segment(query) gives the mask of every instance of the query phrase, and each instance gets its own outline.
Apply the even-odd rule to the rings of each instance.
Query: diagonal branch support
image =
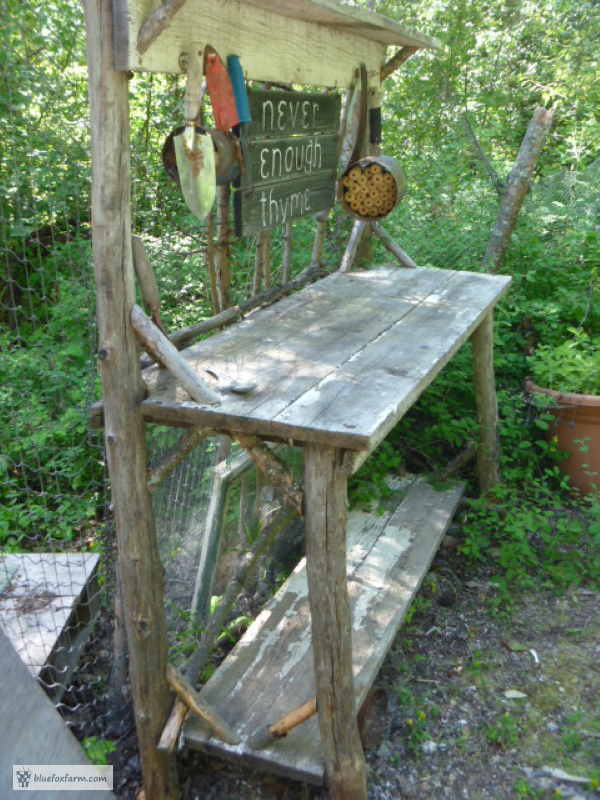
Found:
[[[169,25],[173,17],[185,4],[186,0],[165,0],[165,2],[154,11],[144,22],[140,28],[137,39],[137,50],[142,55],[150,46]]]
[[[220,404],[221,400],[208,384],[201,380],[189,366],[173,344],[145,314],[140,307],[134,304],[131,313],[131,322],[136,334],[144,347],[156,361],[164,365],[197,403],[203,404],[216,405]]]

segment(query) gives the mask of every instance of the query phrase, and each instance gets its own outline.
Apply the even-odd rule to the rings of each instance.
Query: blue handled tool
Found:
[[[233,54],[227,56],[227,66],[234,93],[238,116],[241,123],[248,123],[252,121],[247,92],[245,79],[239,57]]]

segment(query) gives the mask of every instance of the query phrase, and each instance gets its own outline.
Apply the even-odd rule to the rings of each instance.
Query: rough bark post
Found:
[[[137,50],[142,55],[148,48],[169,25],[173,17],[182,7],[187,0],[165,0],[165,2],[154,11],[145,21],[142,25],[138,34],[137,43]]]
[[[283,238],[283,251],[282,264],[281,283],[284,284],[290,279],[292,258],[292,225],[289,221],[285,223]]]
[[[401,66],[406,61],[415,53],[420,49],[418,47],[408,46],[404,46],[393,55],[382,67],[380,75],[380,78],[382,82]]]
[[[365,129],[364,139],[361,145],[361,157],[368,155],[380,156],[381,150],[380,127],[381,101],[381,94],[379,82],[375,85],[369,86],[367,94],[367,122]],[[366,266],[373,256],[373,250],[371,237],[372,229],[370,225],[366,225],[361,232],[361,236],[356,254],[356,263],[359,268]]]
[[[320,267],[322,252],[327,233],[327,222],[329,214],[329,209],[326,210],[315,215],[316,226],[310,265],[312,267]]]
[[[383,244],[398,260],[404,267],[412,268],[416,268],[417,264],[412,259],[393,239],[387,232],[380,223],[374,221],[371,225],[372,232],[376,235]]]
[[[272,235],[271,230],[262,230],[258,235],[255,256],[255,271],[253,287],[253,295],[257,294],[261,288],[268,289],[271,287],[271,263],[270,259]]]
[[[229,185],[217,186],[217,240],[215,258],[217,277],[220,295],[220,307],[222,311],[230,306],[230,285],[231,281],[230,260],[230,249],[229,240],[230,236],[229,213]]]
[[[208,215],[206,229],[207,242],[206,247],[206,261],[209,278],[211,297],[211,302],[214,316],[218,314],[222,311],[219,289],[219,284],[216,269],[216,260],[214,236],[214,218],[212,210]]]
[[[348,597],[346,567],[347,478],[348,470],[342,450],[308,443],[305,448],[305,486],[306,498],[305,521],[307,575],[312,623],[312,639],[319,724],[328,788],[332,800],[367,800],[365,763],[357,725],[353,683],[351,617]]]
[[[266,476],[271,486],[280,489],[287,504],[296,510],[299,515],[304,514],[304,494],[302,490],[296,483],[291,473],[287,470],[286,466],[274,452],[257,437],[232,432],[232,437],[240,444],[252,459],[262,474]]]
[[[130,322],[130,312],[135,300],[130,217],[128,74],[113,70],[113,21],[111,0],[85,0],[92,141],[92,210],[93,254],[97,288],[97,313],[100,362],[104,394],[105,439],[112,490],[118,547],[118,571],[128,643],[131,682],[145,793],[148,798],[174,799],[178,795],[175,769],[167,756],[159,752],[156,746],[173,702],[166,679],[167,642],[163,600],[163,571],[158,552],[150,497],[147,486],[147,458],[143,422],[139,407],[142,391],[137,344]]]
[[[181,436],[176,446],[170,450],[160,463],[155,466],[154,469],[148,471],[148,487],[151,492],[155,491],[164,481],[191,452],[199,444],[212,434],[212,430],[198,427],[195,427],[184,432]]]
[[[481,493],[484,494],[500,481],[498,458],[498,417],[493,358],[493,314],[491,311],[471,335],[474,363],[474,377],[478,420],[480,428],[480,435],[477,456],[477,472]]]
[[[534,169],[553,120],[553,109],[537,107],[529,124],[514,165],[509,176],[506,189],[501,201],[497,217],[483,260],[483,266],[489,272],[495,273],[499,270],[510,241],[522,205],[529,188]]]
[[[357,256],[357,252],[360,246],[363,235],[367,227],[369,227],[369,223],[362,220],[355,220],[351,232],[339,269],[340,272],[349,272],[352,268],[355,260]]]

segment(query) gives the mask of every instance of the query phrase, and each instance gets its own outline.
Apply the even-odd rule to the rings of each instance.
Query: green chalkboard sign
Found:
[[[241,232],[245,235],[282,224],[291,219],[316,213],[332,206],[334,202],[337,159],[337,138],[341,102],[339,94],[325,94],[276,91],[250,90],[249,95],[252,122],[243,126],[241,138],[244,166],[240,188],[241,208]]]

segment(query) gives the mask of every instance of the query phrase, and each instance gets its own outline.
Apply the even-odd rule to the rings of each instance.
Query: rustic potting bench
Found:
[[[371,110],[378,108],[382,79],[417,50],[436,43],[375,14],[329,0],[256,0],[224,3],[213,0],[172,0],[161,7],[149,0],[86,0],[93,149],[93,244],[98,293],[99,355],[104,387],[103,416],[119,546],[119,572],[130,654],[130,669],[147,800],[177,796],[168,756],[156,747],[172,703],[166,679],[166,638],[161,573],[150,503],[144,424],[159,423],[230,435],[276,480],[305,519],[306,557],[203,690],[200,696],[233,733],[234,745],[217,739],[203,721],[188,719],[183,736],[185,743],[255,763],[316,784],[326,779],[332,798],[366,798],[365,765],[356,723],[356,710],[369,688],[460,497],[460,488],[433,489],[420,479],[405,488],[405,499],[379,521],[354,515],[347,533],[347,479],[408,410],[467,338],[473,343],[477,405],[481,434],[477,467],[483,492],[497,482],[497,420],[492,351],[492,309],[509,285],[506,277],[428,268],[379,267],[353,273],[346,253],[341,270],[240,319],[223,331],[178,353],[135,306],[130,220],[127,71],[179,72],[181,53],[201,50],[207,42],[223,53],[237,53],[251,80],[347,88],[360,62],[365,65]],[[259,748],[254,744],[256,731],[315,696],[318,714],[283,739]],[[304,449],[304,486],[299,488],[278,472],[267,442],[289,442]],[[207,367],[213,375],[228,375],[249,391],[216,393],[206,381]],[[136,335],[161,364],[141,370]],[[386,63],[386,45],[401,47]]]

